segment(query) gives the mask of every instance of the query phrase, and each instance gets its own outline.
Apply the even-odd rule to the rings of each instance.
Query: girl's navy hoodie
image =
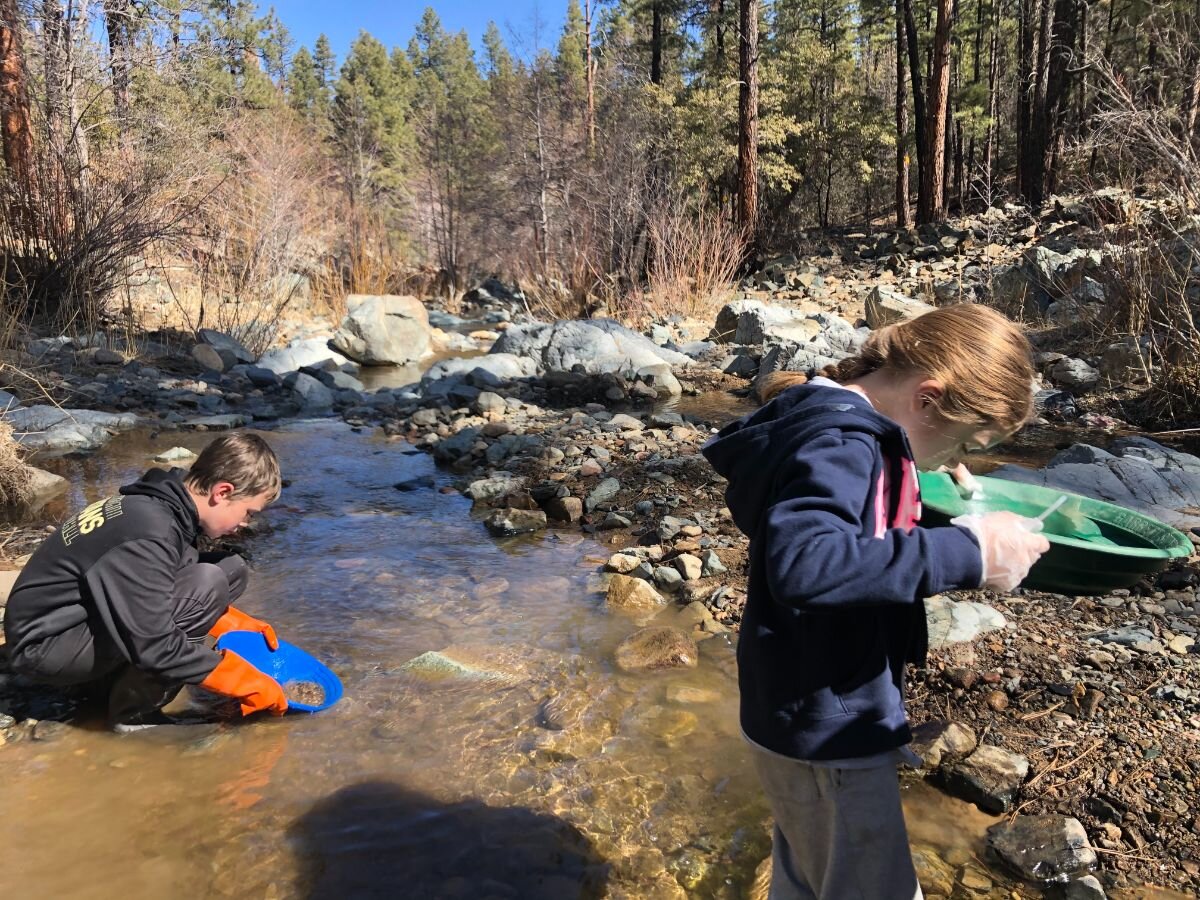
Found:
[[[889,522],[895,521],[906,470],[912,466],[912,453],[902,428],[877,412],[857,393],[834,387],[805,385],[786,390],[758,411],[723,428],[702,450],[716,471],[728,479],[727,504],[737,526],[750,538],[749,588],[738,647],[742,729],[751,740],[777,753],[804,760],[835,760],[869,756],[904,746],[911,738],[903,703],[904,663],[923,664],[928,644],[923,598],[948,589],[978,587],[982,578],[980,548],[970,532],[958,527],[876,529],[877,502],[886,504]],[[887,498],[875,496],[883,484],[890,485]]]

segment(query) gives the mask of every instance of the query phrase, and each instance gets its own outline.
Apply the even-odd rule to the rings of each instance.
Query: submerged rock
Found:
[[[665,606],[667,601],[646,581],[623,574],[615,574],[610,578],[606,598],[608,608],[619,612],[636,614],[653,613]],[[629,557],[634,562],[629,571],[638,565],[636,559]]]
[[[547,518],[546,513],[540,510],[530,510],[510,508],[496,510],[485,519],[484,525],[493,536],[502,537],[535,532],[545,529],[547,524]]]
[[[621,669],[628,672],[644,672],[675,668],[691,668],[698,665],[698,652],[695,641],[678,629],[666,626],[654,626],[641,629],[623,640],[616,650],[616,662]]]
[[[510,685],[526,681],[538,674],[553,662],[553,656],[529,646],[516,647],[469,643],[451,645],[441,650],[425,652],[403,664],[401,669],[424,680],[433,681],[461,680],[499,683]]]

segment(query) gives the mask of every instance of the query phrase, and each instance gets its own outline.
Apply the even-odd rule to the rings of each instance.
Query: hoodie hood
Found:
[[[702,452],[716,471],[729,481],[725,498],[735,523],[748,537],[753,538],[766,508],[775,494],[775,479],[781,463],[790,458],[803,443],[821,432],[831,430],[862,432],[876,438],[888,456],[911,458],[911,450],[901,427],[874,410],[866,399],[855,392],[839,388],[808,384],[788,389],[754,413],[727,425],[704,445]]]
[[[194,542],[200,532],[200,523],[197,508],[183,481],[185,474],[184,470],[176,467],[166,471],[157,468],[150,470],[138,481],[120,488],[119,493],[125,496],[148,496],[167,504],[180,525],[188,543]]]

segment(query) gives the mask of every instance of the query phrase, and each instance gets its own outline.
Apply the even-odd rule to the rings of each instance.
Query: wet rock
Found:
[[[385,295],[352,295],[346,298],[348,313],[330,342],[334,348],[355,361],[367,365],[404,365],[418,360],[430,352],[431,332],[425,307],[417,298],[409,296]]]
[[[977,744],[976,736],[971,729],[962,724],[945,721],[934,721],[920,724],[913,729],[913,738],[910,747],[921,759],[924,766],[929,769],[936,769],[943,765],[963,759],[975,751]]]
[[[486,503],[507,495],[521,488],[526,480],[511,473],[502,472],[490,477],[471,482],[463,492],[465,496],[479,503]]]
[[[407,493],[422,490],[428,490],[436,487],[436,478],[431,475],[423,475],[397,482],[392,486],[397,490]]]
[[[986,812],[998,814],[1008,811],[1028,773],[1029,761],[1024,757],[991,745],[982,745],[968,757],[943,769],[943,776],[947,790],[954,795],[974,803]]]
[[[610,579],[607,591],[606,602],[609,608],[622,613],[639,614],[656,612],[668,602],[647,581],[621,574],[615,574]]]
[[[547,514],[540,510],[528,510],[507,508],[496,510],[485,519],[484,525],[493,536],[502,537],[535,532],[545,529],[547,523]]]
[[[919,882],[925,890],[926,896],[951,897],[955,887],[955,873],[953,867],[942,858],[942,852],[936,847],[915,843],[912,847],[912,855]]]
[[[1035,816],[1019,816],[1011,822],[1003,822],[988,829],[988,844],[1003,861],[1012,867],[1023,877],[1032,881],[1049,882],[1066,881],[1070,876],[1092,869],[1097,863],[1097,854],[1090,844],[1082,824],[1074,818],[1056,815],[1039,815]]]
[[[910,298],[898,292],[882,286],[876,286],[869,294],[865,303],[865,318],[869,328],[876,329],[912,318],[934,309],[932,306]]]
[[[930,648],[935,649],[973,640],[980,635],[1004,627],[1005,620],[1002,614],[986,604],[953,600],[943,595],[936,595],[925,601]]]
[[[433,452],[434,458],[440,462],[451,463],[463,456],[470,453],[480,435],[480,429],[467,426],[449,438],[439,441],[434,448]]]
[[[617,553],[610,557],[605,566],[606,571],[614,572],[623,575],[630,573],[640,565],[641,561],[637,556],[631,554]]]
[[[40,510],[49,500],[67,491],[70,483],[67,479],[39,468],[31,466],[26,466],[30,489],[30,496],[26,508],[30,511]]]
[[[68,725],[62,722],[47,720],[40,720],[34,726],[31,733],[32,740],[39,742],[54,742],[66,737],[70,730]]]
[[[677,668],[690,668],[698,665],[698,652],[695,642],[687,635],[678,629],[665,626],[656,626],[641,629],[623,640],[616,650],[616,662],[621,669],[628,672],[643,672]]]

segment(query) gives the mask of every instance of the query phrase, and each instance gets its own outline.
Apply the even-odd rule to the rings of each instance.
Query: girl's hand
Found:
[[[957,517],[951,523],[966,528],[974,534],[979,542],[983,564],[983,576],[981,586],[1004,592],[1014,590],[1027,575],[1034,564],[1050,547],[1048,540],[1039,533],[1043,524],[1039,520],[1020,516],[1010,512],[996,512],[985,515],[974,514]]]

